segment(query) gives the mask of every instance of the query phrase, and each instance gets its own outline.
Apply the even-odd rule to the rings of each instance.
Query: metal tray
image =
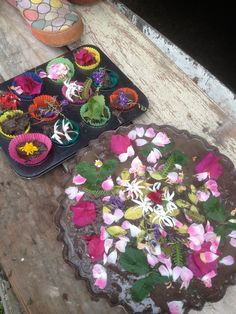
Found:
[[[88,126],[81,120],[79,112],[79,105],[69,105],[67,109],[63,112],[68,119],[72,119],[78,123],[80,127],[80,137],[72,146],[60,146],[53,143],[52,148],[46,160],[42,164],[31,166],[25,166],[16,162],[9,156],[8,147],[10,140],[0,134],[0,144],[9,161],[10,164],[17,174],[28,179],[39,177],[62,163],[66,160],[70,158],[82,148],[88,145],[89,141],[96,138],[105,131],[115,129],[122,125],[129,124],[135,118],[141,115],[147,109],[149,104],[146,97],[124,74],[98,47],[91,45],[84,45],[80,47],[88,46],[97,49],[101,56],[101,62],[99,66],[115,71],[119,76],[118,84],[112,89],[99,92],[105,96],[106,105],[109,105],[109,97],[112,92],[118,88],[123,87],[128,87],[134,89],[137,93],[139,97],[139,102],[143,108],[136,106],[132,109],[123,112],[118,115],[116,110],[110,108],[112,112],[112,116],[108,123],[103,127],[96,128]],[[61,91],[62,85],[55,83],[46,77],[43,81],[43,84],[41,94],[46,94],[54,96],[57,95],[59,100],[65,99]],[[65,54],[62,56],[71,60],[75,68],[75,73],[72,80],[84,81],[89,76],[91,76],[92,72],[87,74],[82,72],[75,64],[73,54],[78,48]],[[28,111],[28,107],[32,102],[32,100],[22,100],[21,105],[17,108],[26,112]],[[13,78],[0,84],[0,90],[7,90],[10,85],[11,87]],[[32,125],[30,132],[38,132],[43,133],[42,125],[46,123],[36,125]],[[45,71],[48,62],[28,71],[36,72]]]

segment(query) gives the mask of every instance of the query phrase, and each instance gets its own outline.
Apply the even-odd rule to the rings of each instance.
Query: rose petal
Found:
[[[231,232],[228,236],[236,239],[236,230],[235,230],[231,231]]]
[[[124,215],[123,211],[119,209],[116,209],[114,213],[115,221],[119,221]]]
[[[115,246],[117,250],[121,252],[125,252],[126,246],[128,241],[123,239],[121,239],[115,243]]]
[[[80,175],[76,175],[78,176],[73,177],[73,183],[77,185],[81,185],[85,183],[87,180],[87,179]]]
[[[204,252],[200,253],[200,258],[202,262],[206,264],[207,263],[211,263],[216,260],[219,256],[218,255],[213,253],[209,251],[208,252]]]
[[[159,271],[162,276],[170,277],[171,275],[171,270],[170,270],[166,267],[163,265],[162,264],[159,268]]]
[[[103,190],[108,191],[112,190],[114,186],[113,179],[112,181],[111,177],[108,177],[104,182],[103,180],[101,187],[102,185]]]
[[[135,143],[136,143],[137,146],[145,146],[143,145],[147,144],[147,140],[143,139],[136,139]]]
[[[134,130],[133,130],[129,132],[128,135],[129,139],[131,140],[135,140],[137,135],[136,131]]]
[[[76,196],[76,201],[79,202],[85,193],[86,192],[81,192],[83,191],[79,192],[78,193]]]
[[[135,152],[132,146],[130,145],[127,149],[128,158],[129,157],[134,156]]]
[[[95,264],[92,269],[93,277],[96,279],[95,284],[97,286],[101,289],[104,289],[106,287],[107,281],[107,275],[106,270],[103,266],[99,264]]]
[[[78,194],[78,188],[76,187],[67,187],[69,188],[65,189],[65,193],[67,194],[69,199],[75,199]]]
[[[232,238],[231,237],[230,244],[231,246],[236,247],[236,239]]]
[[[105,224],[110,225],[115,221],[115,219],[114,215],[113,215],[109,213],[103,213],[103,220]]]
[[[175,267],[174,268],[172,273],[173,281],[175,282],[179,277],[182,271],[182,268],[178,266],[177,266]]]
[[[168,302],[167,304],[170,311],[170,314],[182,314],[183,312],[183,302],[181,301],[170,301],[172,302]]]
[[[124,162],[127,161],[128,157],[129,157],[127,153],[123,153],[118,156],[118,157],[120,161],[120,162]]]
[[[115,250],[111,252],[107,257],[107,263],[110,264],[116,264],[117,258],[117,251]]]
[[[104,245],[105,253],[109,253],[108,252],[111,247],[113,243],[113,239],[109,238],[110,239],[106,239],[104,242]]]
[[[145,133],[145,136],[149,138],[151,138],[155,137],[156,133],[153,128],[148,128]]]
[[[155,266],[159,261],[159,259],[155,256],[148,253],[147,255],[147,259],[148,263],[151,267],[155,267]]]
[[[234,263],[234,258],[230,255],[229,255],[225,257],[220,260],[219,263],[229,266],[233,265]]]
[[[142,127],[138,128],[137,126],[136,129],[135,129],[138,136],[139,137],[143,137],[144,135],[144,128]]]
[[[170,139],[168,138],[167,134],[162,132],[158,132],[154,139],[151,141],[156,145],[162,147],[163,147],[168,144],[170,143]]]
[[[147,158],[147,162],[155,164],[157,162],[156,153],[155,155],[154,151],[151,151],[148,156]]]

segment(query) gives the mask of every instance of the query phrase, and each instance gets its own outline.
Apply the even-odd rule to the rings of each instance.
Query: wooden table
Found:
[[[56,199],[62,192],[62,183],[63,168],[60,167],[38,179],[31,181],[24,180],[15,174],[9,165],[3,153],[0,151],[0,261],[19,300],[27,313],[57,314],[92,313],[101,314],[106,313],[125,313],[121,307],[110,308],[109,304],[104,300],[97,302],[92,301],[83,282],[75,279],[73,271],[62,259],[62,244],[56,240],[58,232],[53,222],[53,216],[58,205]],[[215,145],[236,164],[236,126],[231,119],[229,114],[225,112],[203,93],[199,88],[147,39],[123,16],[109,2],[101,2],[96,5],[87,7],[78,7],[83,16],[85,26],[85,33],[81,41],[73,46],[88,43],[99,46],[109,57],[144,93],[149,98],[150,110],[135,121],[143,123],[170,124],[174,126],[202,136]],[[68,47],[63,49],[46,47],[31,36],[30,32],[25,26],[23,20],[17,12],[4,1],[0,3],[0,73],[4,79],[8,79],[24,71],[49,60],[65,52]],[[228,289],[226,296],[223,300],[215,304],[207,304],[202,313],[235,313],[234,296],[236,292],[236,286]]]

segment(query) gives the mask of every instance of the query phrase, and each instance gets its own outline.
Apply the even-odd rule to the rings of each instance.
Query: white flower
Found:
[[[168,215],[168,211],[166,211],[162,205],[158,204],[157,204],[154,209],[154,211],[156,215],[153,220],[152,223],[154,223],[157,219],[161,228],[162,227],[163,229],[163,224],[168,227],[174,227],[175,225],[174,219],[170,216]]]
[[[145,189],[145,186],[142,185],[143,181],[135,179],[131,182],[124,182],[123,186],[125,187],[125,192],[128,192],[128,196],[132,198],[132,200],[135,196],[135,198],[139,198],[139,197],[143,196],[142,188],[143,189]]]
[[[166,189],[163,194],[162,199],[164,201],[166,201],[166,206],[165,204],[167,214],[168,213],[172,213],[176,208],[177,210],[177,208],[176,204],[172,201],[175,194],[174,190],[170,195],[170,193],[168,189]]]
[[[145,215],[145,214],[153,212],[153,204],[151,200],[147,197],[145,195],[144,199],[141,195],[140,200],[134,199],[133,198],[133,202],[137,204],[142,210],[143,211],[143,215]]]

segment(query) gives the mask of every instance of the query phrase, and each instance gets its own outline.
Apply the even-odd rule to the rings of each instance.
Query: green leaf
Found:
[[[196,205],[198,203],[198,199],[195,193],[188,193],[188,197],[191,202]]]
[[[99,183],[104,181],[107,177],[112,175],[115,172],[118,162],[117,160],[110,159],[105,161],[100,169],[98,178],[97,182]]]
[[[149,271],[149,267],[146,256],[145,255],[142,251],[135,248],[130,247],[126,247],[126,251],[120,255],[120,262],[121,266],[124,270],[129,271],[129,272],[141,275],[145,274]]]
[[[174,168],[175,162],[175,157],[173,152],[168,158],[164,166],[164,167],[160,173],[160,174],[164,179],[167,176],[170,171]]]
[[[177,200],[176,201],[176,205],[181,208],[188,208],[192,205],[190,203],[184,200],[180,199],[179,199]]]
[[[143,212],[141,207],[137,206],[133,206],[133,207],[128,208],[125,213],[124,216],[125,219],[130,220],[135,220],[139,219],[143,216]]]
[[[131,289],[131,293],[132,299],[136,302],[140,302],[147,297],[154,288],[157,283],[164,283],[169,281],[168,277],[161,276],[159,273],[151,273],[150,275],[145,278],[137,280],[133,285]]]
[[[225,228],[233,230],[236,230],[236,223],[227,222],[224,226]]]
[[[201,224],[203,224],[205,221],[206,220],[204,215],[202,215],[195,211],[189,210],[187,212],[186,210],[186,215],[190,218],[195,222]]]
[[[124,235],[126,235],[127,231],[121,227],[119,226],[110,226],[112,227],[108,227],[106,230],[110,235],[114,237],[118,237]]]
[[[183,248],[183,244],[179,242],[177,242],[173,244],[172,249],[172,259],[174,266],[178,266],[183,267],[184,265]]]
[[[153,148],[157,148],[155,147],[157,146],[151,143],[147,143],[149,144],[144,145],[140,151],[140,153],[143,157],[147,157],[149,155]]]
[[[180,164],[178,165],[185,166],[187,164],[188,158],[185,154],[177,150],[172,154],[174,154],[175,164]]]
[[[217,226],[215,230],[216,234],[221,237],[220,241],[220,245],[221,247],[225,245],[226,239],[226,234],[225,236],[226,230],[226,229],[224,225],[219,225],[221,226]]]
[[[90,98],[87,103],[87,107],[86,111],[83,112],[83,118],[87,118],[91,120],[98,121],[100,121],[102,117],[104,117],[105,99],[106,98],[102,95],[97,95]]]
[[[90,94],[89,92],[92,84],[92,80],[91,78],[87,78],[84,83],[83,86],[83,88],[81,94],[82,99],[88,99]]]
[[[214,197],[210,197],[204,204],[203,202],[203,206],[206,216],[211,219],[218,222],[224,222],[226,219],[226,215],[224,207],[222,205],[218,199]]]
[[[85,185],[90,189],[94,189],[96,188],[97,174],[97,170],[95,166],[86,162],[82,161],[84,162],[80,162],[76,167],[76,173],[79,174],[87,179],[86,183]]]

